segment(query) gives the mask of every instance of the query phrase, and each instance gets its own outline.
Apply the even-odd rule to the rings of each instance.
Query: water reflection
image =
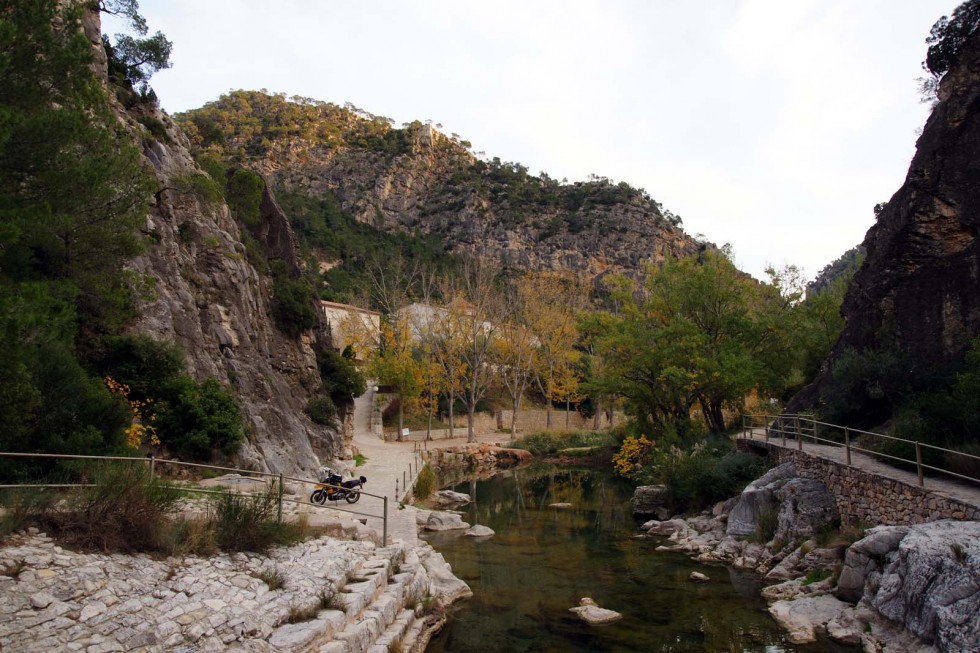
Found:
[[[538,465],[482,481],[461,483],[452,489],[477,497],[465,511],[464,520],[488,526],[497,532],[492,539],[463,538],[458,531],[424,536],[447,558],[457,575],[469,583],[475,595],[455,609],[448,626],[430,645],[429,651],[458,653],[490,651],[651,651],[669,653],[763,652],[840,653],[851,650],[828,643],[807,646],[791,645],[766,612],[753,576],[721,567],[704,567],[680,555],[654,551],[656,542],[634,539],[635,524],[627,504],[632,490],[605,473]],[[589,595],[603,607],[623,613],[622,622],[602,627],[589,627],[567,610]],[[704,585],[690,582],[687,577],[697,569],[713,579]],[[572,503],[572,509],[550,508],[553,503]]]

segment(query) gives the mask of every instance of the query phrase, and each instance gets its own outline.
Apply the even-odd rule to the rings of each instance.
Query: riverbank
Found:
[[[469,592],[469,588],[452,573],[444,558],[427,544],[380,546],[370,541],[352,541],[323,537],[261,555],[240,553],[203,558],[197,556],[158,558],[145,555],[97,554],[69,552],[35,529],[9,537],[0,553],[0,649],[7,653],[37,651],[144,652],[239,650],[253,653],[315,651],[326,653],[365,651],[376,644],[420,653],[445,619],[445,608]]]
[[[792,642],[812,642],[821,633],[842,644],[862,647],[864,651],[902,650],[915,653],[980,650],[980,586],[980,523],[946,520],[911,526],[883,526],[846,533],[835,532],[827,525],[840,522],[832,498],[821,483],[798,478],[791,463],[776,468],[748,486],[739,498],[720,503],[697,516],[647,522],[640,528],[642,535],[667,540],[658,549],[684,553],[705,564],[721,564],[757,572],[767,585],[761,592],[769,604],[769,613],[786,629]]]

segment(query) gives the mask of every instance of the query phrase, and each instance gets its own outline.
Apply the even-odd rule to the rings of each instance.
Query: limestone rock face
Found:
[[[904,623],[907,630],[944,651],[978,650],[980,646],[980,630],[977,626],[980,615],[980,522],[959,522],[946,520],[907,527],[879,527],[871,530],[866,538],[851,546],[846,556],[837,593],[839,597],[853,600],[857,592],[857,584],[863,579],[863,597],[877,612],[893,621]]]
[[[913,376],[935,370],[948,370],[962,360],[971,340],[980,333],[980,187],[980,168],[976,164],[980,143],[980,34],[974,34],[963,46],[957,62],[942,79],[939,91],[940,101],[926,123],[903,186],[893,195],[864,239],[867,257],[854,277],[841,308],[847,322],[828,362],[836,360],[845,350],[883,350],[897,353],[906,361],[903,373]],[[819,405],[822,397],[836,384],[829,364],[822,375],[795,397],[786,410],[792,412]],[[874,425],[888,418],[888,401],[865,398],[851,426],[856,426],[861,419]]]
[[[315,110],[299,110],[302,125],[290,124],[291,135],[268,134],[260,147],[251,147],[254,134],[236,133],[227,136],[221,145],[245,159],[245,165],[282,187],[322,199],[330,192],[356,220],[389,232],[438,236],[453,254],[484,256],[510,271],[550,270],[579,272],[591,279],[618,272],[638,278],[649,264],[699,252],[700,247],[659,204],[643,192],[603,179],[562,185],[527,175],[518,165],[481,162],[458,138],[444,135],[430,125],[417,124],[400,130],[379,127],[379,134],[401,141],[398,147],[386,149],[357,138],[317,137],[316,133],[332,132],[351,133],[382,118],[323,104]],[[254,119],[275,124],[278,99],[264,95],[246,102]],[[194,111],[184,116],[193,121]]]
[[[742,493],[738,502],[729,515],[726,530],[727,535],[746,536],[755,533],[759,523],[760,516],[764,513],[776,509],[778,504],[776,491],[796,476],[795,466],[791,463],[785,463],[769,471],[761,477],[748,485]]]
[[[249,261],[241,232],[223,200],[208,199],[195,191],[194,177],[204,175],[191,156],[187,137],[168,115],[153,107],[138,106],[129,111],[117,103],[114,111],[142,148],[143,157],[157,178],[159,188],[150,207],[144,232],[153,236],[145,254],[130,263],[130,270],[153,282],[152,292],[144,293],[133,332],[176,343],[186,355],[187,372],[199,381],[212,376],[238,396],[249,434],[236,463],[255,469],[311,477],[323,463],[351,456],[348,443],[336,430],[313,423],[302,411],[320,386],[313,345],[330,337],[322,328],[293,339],[277,330],[271,316],[271,278],[259,274]],[[298,249],[290,224],[266,187],[262,198],[259,223],[252,234],[270,261],[281,261],[289,272],[299,271]],[[86,12],[85,30],[93,39],[97,67],[105,76],[105,56],[98,37],[100,26],[98,11]],[[157,140],[137,120],[144,115],[156,119],[165,127],[168,143]]]
[[[840,518],[834,496],[822,482],[809,479],[795,478],[790,480],[775,491],[775,496],[779,504],[777,527],[774,540],[789,542],[806,539],[814,535],[819,528]]]

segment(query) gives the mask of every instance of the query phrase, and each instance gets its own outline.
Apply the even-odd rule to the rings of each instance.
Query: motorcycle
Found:
[[[367,480],[365,475],[342,482],[342,476],[329,468],[323,468],[310,498],[311,503],[323,505],[328,501],[338,501],[342,499],[351,505],[359,500],[361,493],[360,489]]]

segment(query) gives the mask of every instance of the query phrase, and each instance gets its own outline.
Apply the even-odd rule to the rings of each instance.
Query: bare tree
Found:
[[[475,406],[484,397],[494,378],[496,369],[491,356],[500,325],[508,319],[508,306],[497,284],[496,271],[485,261],[478,258],[465,261],[461,271],[448,277],[444,284],[443,295],[446,301],[446,312],[445,321],[453,338],[444,340],[447,348],[452,350],[451,358],[459,362],[459,394],[467,410],[467,442],[475,442],[474,424]]]
[[[532,378],[536,363],[536,350],[537,340],[531,330],[524,322],[524,308],[521,302],[521,295],[511,288],[508,298],[511,309],[510,319],[501,324],[498,340],[494,352],[500,376],[511,400],[512,412],[510,429],[512,438],[517,435],[517,417],[525,392]]]

